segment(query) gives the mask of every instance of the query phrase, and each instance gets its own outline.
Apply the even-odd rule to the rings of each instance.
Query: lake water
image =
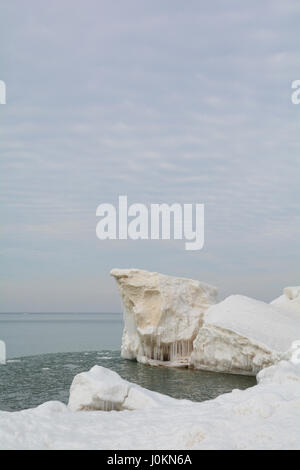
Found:
[[[123,325],[122,322],[122,315],[119,313],[110,313],[92,314],[82,313],[70,314],[66,313],[60,314],[55,313],[41,314],[32,314],[21,313],[17,314],[0,314],[0,339],[6,341],[7,357],[11,358],[49,353],[68,352],[92,351],[112,349],[120,349]]]
[[[255,378],[251,377],[214,373],[184,369],[157,368],[122,359],[120,355],[120,347],[123,324],[121,314],[0,314],[0,338],[6,342],[8,360],[6,365],[0,365],[0,410],[13,411],[33,407],[50,400],[57,400],[67,403],[71,383],[74,376],[80,372],[88,370],[96,364],[112,369],[128,380],[139,384],[144,387],[175,397],[199,401],[210,399],[236,388],[244,389],[256,384]]]

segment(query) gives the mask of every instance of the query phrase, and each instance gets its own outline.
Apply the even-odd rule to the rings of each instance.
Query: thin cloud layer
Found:
[[[48,2],[12,0],[0,6],[0,25],[2,48],[0,56],[0,78],[7,84],[7,104],[0,107],[1,197],[2,245],[1,275],[4,281],[2,311],[27,310],[83,310],[84,301],[89,311],[111,311],[121,308],[108,273],[112,266],[133,266],[202,279],[220,286],[221,295],[238,292],[266,299],[274,298],[285,285],[299,283],[299,120],[300,107],[291,104],[291,82],[299,77],[299,4],[296,0],[255,2],[247,5],[237,1],[201,3],[193,0],[187,5],[178,1],[152,2],[56,1]],[[204,202],[206,209],[205,248],[197,254],[186,253],[181,242],[101,242],[95,237],[96,207],[102,202],[116,203],[119,194],[127,194],[130,202]],[[56,293],[55,306],[51,301],[49,292]],[[37,281],[47,287],[36,289]]]

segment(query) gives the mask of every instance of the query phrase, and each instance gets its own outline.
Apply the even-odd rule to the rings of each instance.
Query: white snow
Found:
[[[142,400],[143,406],[139,409],[119,411],[86,411],[74,412],[60,402],[48,402],[34,409],[11,413],[0,411],[0,449],[196,449],[300,449],[300,341],[297,341],[280,362],[258,373],[258,385],[243,391],[235,390],[231,393],[221,395],[217,399],[201,403],[177,400],[166,397],[165,401],[155,400],[156,406],[145,406],[144,397]],[[106,372],[101,368],[94,368],[85,375],[87,398],[82,394],[84,404],[88,402],[97,390],[100,398],[116,401],[124,399],[124,390],[137,387],[124,381],[110,371]],[[153,396],[151,392],[139,388],[142,394]],[[104,382],[108,384],[106,389]],[[78,397],[77,406],[80,402]]]
[[[6,346],[4,341],[0,340],[0,364],[4,365],[6,362]]]
[[[283,289],[283,295],[282,295],[271,302],[272,307],[274,307],[289,314],[291,316],[292,314],[300,316],[300,285],[295,287],[287,287]]]
[[[243,296],[235,295],[227,298],[223,301],[209,308],[206,313],[204,323],[194,342],[194,348],[191,358],[191,364],[197,368],[215,371],[254,375],[261,369],[277,361],[280,356],[300,334],[300,315],[273,307],[273,305]]]
[[[68,406],[72,411],[89,410],[102,410],[106,411],[117,410],[132,410],[171,404],[178,403],[175,399],[156,392],[153,392],[143,388],[136,384],[124,380],[115,372],[109,369],[99,366],[95,366],[88,372],[80,373],[75,377],[71,386]]]

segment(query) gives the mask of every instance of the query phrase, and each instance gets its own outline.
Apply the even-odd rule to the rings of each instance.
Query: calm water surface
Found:
[[[66,313],[62,314],[53,313],[45,314],[0,314],[0,339],[6,341],[7,357],[10,358],[48,353],[83,351],[93,350],[116,349],[120,348],[123,324],[122,323],[122,315],[117,313],[112,313],[90,314],[85,313],[71,314]]]

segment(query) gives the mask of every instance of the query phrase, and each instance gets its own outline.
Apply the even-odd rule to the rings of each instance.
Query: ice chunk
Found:
[[[129,359],[136,359],[140,362],[156,365],[187,366],[193,347],[193,342],[203,321],[204,312],[217,301],[217,289],[207,284],[194,280],[169,276],[137,269],[112,269],[111,274],[117,281],[124,308],[124,329],[122,341],[122,357]]]
[[[227,298],[218,304],[209,308],[205,315],[205,321],[194,342],[193,352],[191,356],[191,364],[195,367],[200,369],[232,373],[254,375],[260,370],[278,361],[281,355],[300,334],[300,316],[273,307],[273,305],[243,296],[235,295]]]
[[[128,394],[129,387],[128,382],[122,381],[117,373],[101,366],[94,366],[90,371],[81,373],[75,376],[71,385],[69,401],[68,405],[70,409],[74,411],[85,410],[102,410],[109,411],[114,409],[116,410],[120,410],[124,401]]]
[[[5,364],[6,362],[6,346],[4,341],[0,340],[0,364]]]
[[[158,406],[164,404],[177,403],[179,401],[159,393],[150,391],[123,379],[115,372],[101,366],[94,366],[90,371],[81,373],[76,375],[71,386],[68,406],[72,411],[91,410],[115,411],[140,409]]]

